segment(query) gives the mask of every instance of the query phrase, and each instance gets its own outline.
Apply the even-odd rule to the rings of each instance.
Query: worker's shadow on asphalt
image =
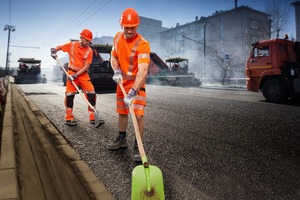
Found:
[[[142,163],[135,162],[132,160],[133,152],[130,147],[126,147],[128,148],[124,148],[116,150],[108,150],[109,155],[110,159],[114,160],[114,162],[118,163],[124,167],[122,167],[126,172],[126,170],[130,170],[137,165]]]

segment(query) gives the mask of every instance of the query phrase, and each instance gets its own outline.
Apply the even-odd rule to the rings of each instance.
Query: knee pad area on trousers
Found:
[[[87,98],[91,105],[94,106],[95,106],[96,102],[96,95],[94,94],[87,94]]]
[[[66,96],[66,107],[71,108],[73,108],[74,100],[75,95],[69,95],[71,96]]]

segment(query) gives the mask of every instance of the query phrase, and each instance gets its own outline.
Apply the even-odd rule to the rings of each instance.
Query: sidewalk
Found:
[[[79,199],[112,200],[113,196],[97,178],[85,162],[81,160],[79,156],[59,133],[51,123],[35,105],[19,89],[17,85],[10,83],[7,92],[4,115],[0,156],[0,200],[9,199],[52,200]]]

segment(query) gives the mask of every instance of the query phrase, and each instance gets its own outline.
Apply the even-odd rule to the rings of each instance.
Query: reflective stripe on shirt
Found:
[[[79,71],[83,68],[80,67],[77,67],[71,64],[72,63],[74,63],[74,51],[76,42],[74,40],[71,45],[70,58],[70,60],[68,68],[73,70],[75,71]],[[91,51],[91,48],[88,48],[85,53],[84,56],[84,60],[86,60],[88,56]]]

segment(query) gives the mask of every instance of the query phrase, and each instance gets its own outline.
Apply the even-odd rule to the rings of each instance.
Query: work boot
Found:
[[[115,141],[114,141],[110,144],[108,145],[108,149],[111,150],[116,150],[122,148],[127,148],[128,144],[127,146],[127,142],[126,138],[122,138],[119,136],[118,136]]]
[[[77,122],[74,120],[66,120],[65,123],[66,125],[73,126],[77,125]]]
[[[139,146],[135,143],[133,147],[133,161],[138,162],[142,162],[138,147]]]

